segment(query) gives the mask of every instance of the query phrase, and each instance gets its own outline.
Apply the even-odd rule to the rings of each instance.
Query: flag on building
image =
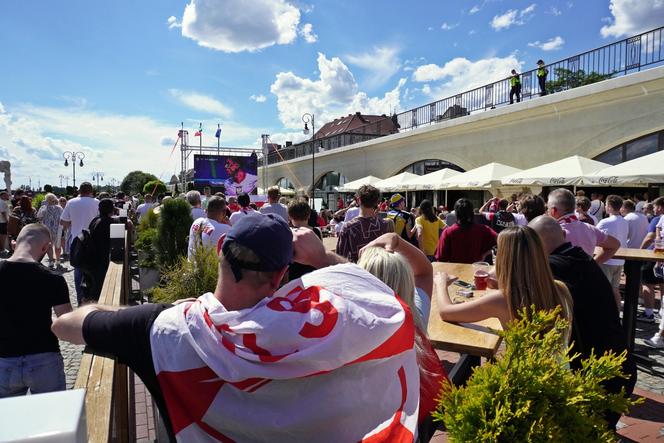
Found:
[[[201,137],[202,135],[202,129],[197,131],[196,131],[194,135],[196,137]]]

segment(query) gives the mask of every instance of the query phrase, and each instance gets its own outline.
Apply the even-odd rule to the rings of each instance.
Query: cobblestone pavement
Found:
[[[76,380],[84,347],[83,345],[76,345],[66,342],[60,341],[60,349],[63,357],[65,370],[67,389],[72,389]],[[68,267],[67,271],[62,273],[69,287],[70,301],[75,310],[77,306],[76,295],[74,283],[74,275],[73,268],[69,267],[68,261],[64,263]],[[47,264],[47,260],[45,258],[45,264]]]

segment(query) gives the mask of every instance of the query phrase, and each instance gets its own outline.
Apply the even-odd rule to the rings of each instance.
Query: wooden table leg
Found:
[[[624,269],[626,277],[625,292],[622,323],[630,352],[634,349],[637,309],[641,286],[641,273],[642,261],[627,260],[624,265]]]
[[[460,386],[464,385],[472,373],[472,368],[480,365],[481,361],[480,357],[467,354],[463,354],[448,375],[451,382],[456,386]]]

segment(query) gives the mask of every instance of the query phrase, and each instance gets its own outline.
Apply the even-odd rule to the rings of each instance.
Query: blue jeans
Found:
[[[63,360],[60,352],[47,352],[16,357],[0,357],[0,398],[17,396],[27,394],[28,388],[32,394],[66,390],[66,383]]]

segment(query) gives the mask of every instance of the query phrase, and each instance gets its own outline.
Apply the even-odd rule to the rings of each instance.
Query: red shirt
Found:
[[[472,263],[480,261],[484,258],[484,254],[496,245],[497,233],[489,227],[481,224],[474,223],[469,226],[465,227],[455,224],[445,229],[441,235],[435,255],[436,261],[460,263]]]
[[[241,209],[239,205],[236,203],[232,203],[228,205],[228,209],[229,208],[232,213],[239,211]]]

